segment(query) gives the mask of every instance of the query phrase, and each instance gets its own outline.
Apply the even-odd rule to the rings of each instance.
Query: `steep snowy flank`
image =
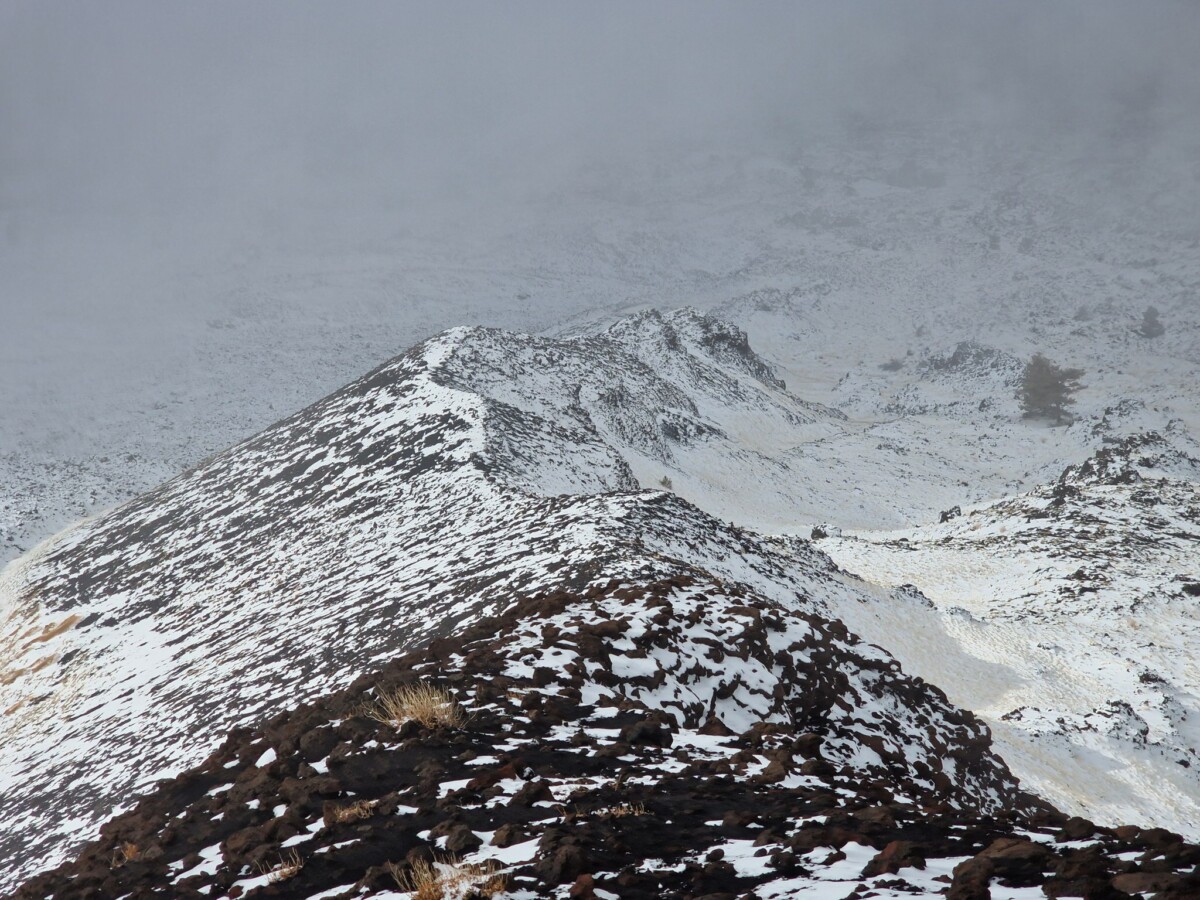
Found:
[[[915,585],[934,605],[910,591],[894,594],[895,611],[847,608],[844,619],[852,629],[886,645],[908,668],[944,686],[953,700],[976,711],[994,727],[1001,751],[1025,783],[1054,802],[1106,821],[1149,817],[1194,835],[1200,815],[1200,660],[1200,628],[1195,617],[1200,590],[1200,466],[1195,443],[1178,429],[1127,438],[1064,470],[1054,482],[1009,500],[969,508],[945,523],[899,532],[847,535],[820,543],[844,567],[884,586]]]
[[[768,466],[731,436],[738,428],[819,427],[840,417],[791,398],[734,329],[685,313],[644,317],[591,338],[548,341],[484,330],[459,329],[433,339],[302,412],[103,517],[79,525],[5,570],[0,687],[0,853],[13,862],[4,877],[57,861],[138,790],[202,759],[220,735],[334,688],[403,651],[503,609],[518,595],[623,579],[634,584],[698,569],[814,614],[852,593],[825,557],[795,539],[768,539],[722,523],[667,491],[638,491],[628,458],[662,471],[675,460],[744,452],[745,463]]]
[[[606,478],[607,487],[658,486],[665,477],[675,491],[718,517],[744,521],[747,509],[776,512],[769,523],[778,526],[794,524],[796,508],[815,511],[822,498],[814,483],[824,480],[798,463],[795,447],[842,431],[845,417],[837,411],[797,399],[750,348],[744,333],[728,324],[687,309],[664,313],[651,310],[565,340],[516,335],[500,331],[477,331],[444,370],[450,384],[486,398],[510,420],[491,434],[506,444],[494,454],[506,480],[535,493],[600,489],[587,479],[587,467],[565,479],[555,468],[568,463],[554,458],[564,439],[614,450],[628,464],[627,475]]]
[[[913,366],[915,408],[870,422],[797,398],[728,322],[685,310],[643,313],[553,339],[478,328],[447,332],[251,439],[108,514],[73,527],[0,575],[0,852],[14,862],[0,876],[0,889],[78,848],[111,813],[158,780],[200,762],[223,734],[330,692],[405,652],[508,609],[519,597],[616,583],[634,586],[685,575],[825,620],[840,620],[989,722],[1016,774],[1064,808],[1111,823],[1135,819],[1194,833],[1196,785],[1192,624],[1195,482],[1182,424],[1136,446],[1115,443],[1127,428],[1165,415],[1136,400],[1087,409],[1045,447],[1013,424],[1012,398],[982,412],[996,437],[980,437],[979,405],[991,391],[1010,390],[1015,358],[978,344],[956,345]],[[807,534],[814,520],[901,522],[923,515],[905,494],[927,476],[939,485],[922,504],[963,497],[946,473],[963,470],[964,449],[948,436],[980,441],[979,469],[1003,455],[1010,474],[1028,475],[1068,447],[1112,446],[1091,463],[1013,500],[978,506],[939,526],[820,542],[863,581],[842,574],[823,552],[797,536],[768,537],[727,521]],[[999,796],[957,770],[920,787],[932,797],[985,804]],[[878,773],[876,738],[859,734],[860,755],[839,760],[855,771]],[[906,766],[946,752],[918,728]],[[898,731],[867,716],[864,727],[894,743]],[[890,722],[906,723],[902,708],[889,709]]]

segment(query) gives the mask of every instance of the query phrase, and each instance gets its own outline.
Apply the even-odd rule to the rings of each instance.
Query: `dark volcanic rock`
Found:
[[[16,898],[285,897],[346,900],[394,890],[396,878],[428,864],[485,894],[501,883],[543,897],[557,890],[575,897],[671,898],[749,895],[777,883],[795,889],[837,870],[839,896],[870,896],[874,889],[947,894],[956,900],[987,898],[989,883],[1043,887],[1047,896],[1118,896],[1129,887],[1181,893],[1193,885],[1197,850],[1162,829],[1107,831],[1051,811],[1023,794],[989,748],[985,730],[929,687],[909,679],[834,623],[780,608],[750,593],[694,577],[633,587],[627,583],[527,598],[500,616],[395,660],[378,673],[267,722],[259,731],[238,731],[200,767],[166,782],[108,825],[77,859],[26,884]],[[441,723],[367,716],[380,692],[416,683],[442,690],[438,710],[464,713]],[[1083,851],[1058,840],[1092,829],[1092,846]],[[881,711],[870,724],[843,712],[869,703]],[[935,880],[933,860],[954,862],[952,879]],[[1116,857],[1133,849],[1155,857],[1139,866]],[[962,778],[952,782],[939,765],[952,758]],[[486,860],[502,851],[508,861],[502,873]],[[542,722],[532,715],[552,707],[559,722]],[[838,870],[853,855],[864,863]]]

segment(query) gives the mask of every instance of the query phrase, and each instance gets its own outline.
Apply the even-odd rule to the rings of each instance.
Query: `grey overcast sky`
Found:
[[[655,141],[750,142],[769,129],[805,127],[853,112],[869,117],[965,117],[1019,130],[1110,128],[1137,110],[1137,126],[1162,133],[1194,120],[1200,84],[1200,4],[1192,2],[1087,2],[483,3],[130,2],[80,3],[0,0],[0,204],[10,208],[161,210],[185,204],[285,203],[314,194],[336,200],[381,189],[429,194],[542,176],[578,159],[637,150]]]

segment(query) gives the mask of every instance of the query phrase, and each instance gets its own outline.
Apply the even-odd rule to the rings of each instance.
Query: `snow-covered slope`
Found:
[[[1137,399],[1086,409],[1068,429],[1021,422],[1010,398],[1017,357],[973,343],[923,357],[898,400],[845,403],[851,415],[796,397],[728,320],[683,311],[645,312],[553,338],[460,328],[427,342],[289,419],[116,510],[72,528],[5,570],[0,692],[4,823],[3,848],[17,858],[54,862],[139,789],[202,758],[221,734],[329,690],[402,651],[505,608],[518,595],[624,579],[633,583],[698,571],[810,614],[841,620],[991,722],[1016,773],[1056,802],[1109,823],[1135,817],[1191,832],[1197,793],[1187,717],[1196,695],[1187,662],[1195,646],[1182,566],[1194,538],[1186,419],[1165,425],[1145,478],[1169,477],[1157,500],[1131,485],[1086,480],[1112,467],[1112,453],[1033,494],[982,506],[927,533],[825,540],[839,562],[868,581],[848,577],[800,537],[771,537],[730,523],[806,534],[814,521],[884,523],[924,517],[956,496],[948,475],[967,458],[954,435],[985,449],[975,464],[1031,479],[1058,455],[1118,443],[1121,434],[1166,415]],[[1146,573],[1157,572],[1152,604],[1121,601]],[[887,590],[915,583],[938,603],[972,609],[942,615],[912,590]],[[1112,636],[1145,627],[1146,652]],[[1034,551],[1056,577],[1027,577]],[[1144,554],[1124,568],[1112,561],[1130,545]],[[941,488],[912,503],[925,475]],[[1074,645],[1058,640],[1069,605]],[[1096,550],[1095,534],[1108,534],[1113,547]],[[975,600],[953,593],[965,583]],[[981,571],[974,583],[954,574]]]
[[[837,411],[793,397],[735,326],[684,309],[664,313],[652,309],[566,340],[521,336],[505,332],[479,332],[445,369],[450,382],[486,398],[510,417],[496,437],[509,443],[494,455],[506,461],[505,479],[537,494],[670,484],[672,490],[718,517],[745,522],[747,508],[759,511],[754,520],[759,527],[792,525],[798,515],[813,515],[832,499],[822,489],[824,477],[796,463],[800,446],[843,431],[845,417]],[[572,475],[564,480],[554,472],[562,441],[615,451],[626,470],[622,477]],[[588,468],[571,462],[573,471]]]
[[[44,391],[19,392],[13,427],[0,428],[0,551],[8,556],[90,510],[119,502],[349,377],[452,315],[456,321],[539,321],[532,309],[553,299],[557,315],[607,307],[534,338],[483,330],[453,333],[390,371],[423,387],[396,399],[368,385],[212,460],[128,506],[65,534],[50,551],[29,555],[4,576],[3,708],[21,742],[3,763],[24,787],[39,758],[24,724],[48,723],[43,751],[102,715],[83,699],[103,681],[84,669],[134,680],[96,693],[130,732],[162,713],[141,695],[144,673],[178,656],[199,684],[227,682],[243,634],[262,633],[279,644],[265,681],[291,673],[286,654],[298,652],[332,680],[391,651],[373,637],[402,603],[391,584],[458,616],[515,586],[530,588],[601,567],[631,546],[650,560],[698,559],[777,598],[808,592],[803,574],[827,566],[799,543],[719,527],[673,497],[629,492],[662,484],[719,520],[778,534],[807,535],[816,522],[867,532],[925,525],[953,506],[994,505],[1030,492],[1113,441],[1148,431],[1200,434],[1200,262],[1195,253],[1196,174],[1174,181],[1131,158],[1076,165],[1078,149],[983,144],[963,134],[878,134],[775,150],[768,156],[696,154],[659,168],[602,171],[571,201],[542,198],[537,216],[500,227],[465,249],[449,224],[431,241],[397,236],[385,217],[367,224],[369,249],[289,248],[253,284],[238,275],[254,261],[196,271],[163,294],[220,294],[228,313],[202,325],[191,364],[168,360],[151,393],[126,398],[134,414],[73,384],[68,391],[100,423],[85,435],[59,425]],[[1088,371],[1071,427],[1021,420],[1013,396],[1014,369],[1035,350]],[[896,652],[945,668],[944,688],[966,676],[1011,680],[951,633],[946,639],[941,617],[930,617],[928,634]],[[1120,791],[1187,800],[1191,773],[1165,755]],[[881,589],[882,606],[826,601],[862,632],[893,603],[901,626],[926,615]],[[1071,745],[1011,763],[1054,784],[1072,781]],[[937,600],[940,569],[915,552],[888,558]],[[683,313],[619,314],[620,309],[686,302],[713,309],[732,329]],[[225,684],[250,711],[275,708],[251,678]],[[1119,818],[1133,805],[1090,796],[1061,802]],[[1188,606],[1165,606],[1156,630],[1187,635]],[[1167,333],[1151,340],[1134,330],[1148,304],[1160,309]],[[325,615],[326,603],[370,628],[367,640]],[[217,621],[213,651],[178,634]],[[1105,697],[1140,704],[1141,681],[1104,689]],[[84,716],[77,724],[51,698],[71,689]],[[978,567],[994,546],[976,543],[953,564]],[[893,574],[849,558],[848,567],[891,586]],[[1030,665],[1025,706],[1039,708],[1036,665]],[[437,629],[434,618],[402,626],[416,640]],[[1124,514],[1108,530],[1138,529],[1144,519]],[[981,686],[976,708],[990,716],[993,688]],[[774,369],[744,354],[740,330]],[[830,591],[871,592],[829,576]],[[1127,593],[1117,566],[1106,597]],[[185,706],[179,686],[167,689],[167,706]],[[459,536],[422,547],[460,521]],[[217,702],[197,717],[226,715]]]
[[[1179,427],[1118,441],[1063,472],[1054,482],[1013,498],[967,508],[944,523],[899,531],[847,534],[819,542],[842,567],[895,590],[887,602],[842,613],[849,627],[895,652],[907,668],[944,686],[953,700],[981,714],[994,728],[1001,751],[1029,786],[1059,805],[1105,820],[1154,818],[1166,826],[1193,832],[1200,817],[1200,684],[1198,608],[1200,591],[1200,452]]]
[[[743,432],[757,428],[779,434],[837,427],[841,416],[791,397],[735,329],[684,311],[637,317],[591,337],[553,341],[480,329],[458,329],[431,340],[278,425],[102,517],[79,524],[4,572],[0,741],[0,850],[12,863],[5,878],[57,861],[138,790],[202,759],[229,728],[253,723],[330,690],[431,638],[455,635],[469,622],[504,609],[520,595],[615,581],[636,584],[686,573],[726,582],[814,616],[861,593],[802,539],[764,537],[721,522],[667,490],[637,490],[636,467],[668,472],[693,459],[770,473],[773,460],[744,446]],[[904,704],[882,701],[874,676],[830,707],[826,718],[865,735],[857,752],[847,745],[845,761],[868,771],[883,748],[927,779],[956,758],[955,738],[925,739]],[[990,775],[977,782],[958,770],[937,784],[941,798],[990,807],[1012,790]],[[879,650],[864,648],[851,668],[903,681],[921,702],[940,703],[934,690],[905,680]],[[983,731],[966,737],[968,757],[987,743]],[[725,478],[717,484],[730,498],[737,483]],[[827,653],[814,658],[823,666],[842,666]]]

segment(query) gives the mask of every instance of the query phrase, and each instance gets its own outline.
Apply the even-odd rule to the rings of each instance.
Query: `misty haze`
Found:
[[[0,892],[20,897],[844,897],[856,888],[886,897],[1200,896],[1200,17],[1195,2],[514,3],[0,3]]]

